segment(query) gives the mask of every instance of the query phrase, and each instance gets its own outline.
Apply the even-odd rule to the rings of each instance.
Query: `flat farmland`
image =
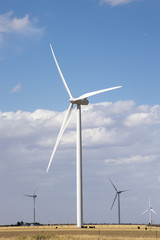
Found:
[[[29,226],[17,227],[0,227],[0,239],[11,240],[41,240],[45,239],[52,240],[52,239],[59,240],[88,240],[116,240],[139,239],[137,240],[146,239],[150,240],[155,239],[160,239],[160,227],[156,226],[136,225],[86,225],[87,228],[77,229],[76,225],[55,225],[47,226],[33,226],[27,227]],[[95,228],[92,227],[95,226]]]

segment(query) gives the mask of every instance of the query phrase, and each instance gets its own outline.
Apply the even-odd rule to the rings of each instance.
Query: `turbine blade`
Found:
[[[67,111],[61,127],[59,134],[54,147],[52,152],[48,166],[46,171],[47,173],[49,169],[55,153],[60,141],[66,127],[71,114],[73,108],[73,104],[70,104],[68,109]]]
[[[114,200],[112,204],[111,209],[111,211],[113,207],[116,199],[117,197],[117,192],[114,199]]]
[[[128,191],[130,190],[121,190],[123,191],[119,191],[119,193],[122,193]]]
[[[33,195],[35,195],[38,189],[39,185],[40,184],[38,184],[35,190]]]
[[[53,51],[52,45],[50,44],[51,51],[55,62],[60,75],[64,85],[71,99],[73,98],[71,93],[64,78],[60,68],[56,59],[55,55]]]
[[[153,209],[149,209],[154,213],[157,214]]]
[[[118,191],[114,184],[113,183],[109,177],[110,184],[111,183],[114,188],[117,193]]]
[[[120,88],[123,86],[116,86],[118,87],[114,87],[101,90],[95,91],[81,95],[78,99],[82,99],[90,97],[94,95],[95,95],[105,92]]]
[[[143,214],[149,211],[149,209],[145,210],[142,214]]]
[[[24,196],[31,197],[33,197],[33,195],[30,195],[24,194]]]

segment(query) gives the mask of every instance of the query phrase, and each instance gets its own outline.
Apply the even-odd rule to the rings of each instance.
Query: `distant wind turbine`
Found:
[[[116,192],[116,194],[112,204],[111,209],[111,211],[113,207],[117,197],[118,195],[118,223],[120,224],[121,223],[120,219],[121,221],[120,214],[120,195],[123,191],[124,192],[129,190],[124,190],[118,191],[114,184],[113,183],[109,177],[110,184],[111,183],[114,188]]]
[[[121,86],[114,87],[87,93],[77,98],[73,98],[73,97],[69,89],[61,71],[52,48],[51,43],[50,45],[51,51],[58,70],[61,78],[70,98],[69,100],[70,104],[67,111],[62,124],[57,140],[53,149],[47,169],[47,173],[49,169],[55,153],[63,134],[65,129],[67,126],[73,107],[74,103],[75,104],[77,105],[77,227],[81,228],[83,224],[83,209],[82,188],[82,148],[81,127],[81,105],[88,105],[89,103],[88,99],[87,98],[97,94],[120,88]]]
[[[147,212],[149,212],[149,224],[152,225],[152,212],[156,214],[157,214],[152,208],[150,202],[150,197],[149,199],[149,208],[142,213],[143,214]]]
[[[36,207],[36,203],[35,200],[37,197],[36,193],[38,188],[38,185],[36,189],[33,194],[34,195],[23,194],[28,197],[32,197],[33,199],[33,223],[35,224],[36,210],[35,205]]]

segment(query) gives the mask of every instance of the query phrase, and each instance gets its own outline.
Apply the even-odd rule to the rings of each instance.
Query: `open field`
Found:
[[[160,227],[153,226],[139,225],[95,225],[94,224],[95,228],[91,228],[90,229],[88,225],[87,228],[79,229],[74,225],[56,225],[52,226],[33,226],[27,227],[29,226],[17,227],[0,227],[0,240],[4,239],[5,240],[46,240],[75,240],[128,240],[126,239],[137,240],[147,239],[149,240],[156,239],[160,239]],[[89,226],[92,227],[92,225]]]

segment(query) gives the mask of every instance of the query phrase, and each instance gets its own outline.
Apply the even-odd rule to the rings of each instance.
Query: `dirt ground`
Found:
[[[103,240],[108,239],[112,240],[125,239],[125,240],[130,239],[140,239],[138,240],[145,239],[160,239],[160,226],[133,225],[86,225],[86,228],[79,229],[74,225],[52,225],[48,226],[44,225],[45,226],[33,226],[27,227],[29,226],[17,227],[0,227],[0,239],[17,239],[19,240],[24,239],[28,240],[33,239],[38,239],[36,240],[43,239],[68,239],[72,240],[81,239],[79,240],[91,239],[95,240],[98,239]]]

